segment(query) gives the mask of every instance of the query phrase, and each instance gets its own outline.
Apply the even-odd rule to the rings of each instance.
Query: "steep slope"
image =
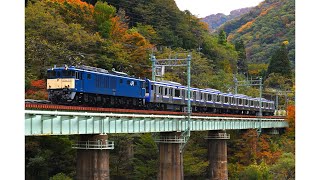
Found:
[[[214,14],[207,16],[206,17],[202,19],[202,21],[208,23],[210,30],[214,30],[224,23],[228,21],[232,20],[240,16],[249,12],[252,8],[250,7],[248,8],[243,8],[231,11],[229,15],[226,15],[222,13]]]
[[[288,41],[289,43],[287,47],[289,51],[289,58],[293,65],[295,61],[295,4],[294,0],[266,0],[258,5],[258,6],[252,9],[249,13],[244,15],[238,19],[228,22],[221,26],[220,30],[223,29],[228,35],[228,41],[234,42],[241,38],[244,40],[246,47],[247,57],[250,62],[260,63],[262,62],[267,63],[275,49],[279,48],[281,42]]]

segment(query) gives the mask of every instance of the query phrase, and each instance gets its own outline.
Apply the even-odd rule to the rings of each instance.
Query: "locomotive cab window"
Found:
[[[56,76],[56,71],[50,70],[48,72],[47,70],[47,75],[49,79],[51,78],[55,78]]]
[[[75,75],[75,71],[67,70],[62,70],[62,76],[65,77],[74,77]]]

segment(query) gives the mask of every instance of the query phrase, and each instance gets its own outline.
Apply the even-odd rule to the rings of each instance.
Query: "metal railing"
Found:
[[[72,145],[72,148],[77,149],[98,149],[102,150],[109,149],[114,149],[114,141],[102,140],[98,140],[94,141],[79,141],[75,144]]]
[[[230,134],[224,133],[219,133],[217,134],[212,136],[208,136],[204,138],[206,139],[230,139]]]
[[[155,142],[158,143],[176,143],[180,144],[182,143],[186,143],[187,139],[187,137],[175,136],[163,136],[158,139],[155,139]]]

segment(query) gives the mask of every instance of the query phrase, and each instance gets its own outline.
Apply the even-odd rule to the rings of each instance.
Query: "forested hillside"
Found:
[[[263,62],[267,64],[270,59],[272,53],[274,52],[281,42],[288,41],[289,43],[287,46],[289,53],[289,58],[291,62],[292,67],[294,67],[295,57],[295,0],[266,0],[253,9],[247,14],[243,15],[240,19],[233,20],[226,23],[221,27],[228,35],[228,41],[234,42],[241,38],[246,45],[246,49],[247,57],[249,62],[259,63]]]
[[[81,64],[103,68],[108,70],[112,68],[140,78],[151,78],[151,67],[150,54],[154,54],[157,59],[172,57],[185,58],[189,52],[192,56],[191,65],[191,85],[194,87],[218,89],[224,92],[232,92],[234,88],[234,75],[240,80],[244,80],[249,76],[264,76],[264,88],[283,88],[294,90],[294,75],[291,67],[281,68],[283,64],[288,64],[288,48],[291,60],[294,53],[294,36],[287,39],[287,34],[294,33],[294,21],[291,16],[293,1],[268,1],[263,3],[248,14],[236,21],[228,23],[224,26],[225,31],[220,31],[216,34],[211,34],[207,25],[188,11],[180,11],[173,0],[112,0],[102,1],[90,0],[86,2],[78,0],[29,0],[25,9],[25,88],[26,98],[35,99],[47,99],[46,84],[46,69],[51,68],[55,65],[76,65]],[[260,138],[253,138],[253,133],[233,132],[232,139],[229,144],[229,173],[230,179],[237,179],[248,176],[280,179],[285,176],[290,178],[294,177],[294,91],[291,95],[289,118],[291,125],[285,135],[280,137],[264,136]],[[72,136],[62,137],[26,137],[26,179],[69,179],[75,177],[75,152],[69,145],[78,138]],[[151,134],[131,135],[109,135],[110,140],[116,141],[116,148],[110,152],[110,174],[112,179],[156,179],[158,165],[157,146],[153,140]],[[184,155],[184,165],[185,179],[205,179],[208,166],[205,136],[204,132],[196,133],[192,132],[190,143],[186,148]],[[281,19],[288,31],[282,30],[283,34],[275,38],[269,27],[262,34],[257,28],[256,22],[264,23],[263,18],[269,16],[269,12],[276,19]],[[186,67],[172,67],[166,69],[165,79],[186,84]],[[259,90],[255,87],[239,87],[237,92],[255,97],[259,96]],[[266,35],[274,40],[260,48],[260,41]],[[134,156],[126,156],[129,148],[134,149]],[[253,21],[251,25],[237,32],[244,25],[249,21]],[[277,25],[278,20],[269,24],[280,31],[273,23]],[[252,62],[265,62],[265,64],[248,63],[248,59]],[[249,149],[253,146],[257,148],[249,154]],[[260,39],[253,34],[259,34]],[[279,99],[284,105],[284,99]]]
[[[214,30],[224,23],[228,21],[230,21],[237,18],[238,17],[249,12],[252,8],[248,7],[249,8],[243,8],[231,11],[229,15],[226,15],[222,13],[214,14],[207,16],[203,18],[202,17],[202,21],[208,23],[209,27],[210,30]]]

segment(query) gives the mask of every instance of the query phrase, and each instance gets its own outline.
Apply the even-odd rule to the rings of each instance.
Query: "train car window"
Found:
[[[179,89],[175,89],[175,97],[180,97],[180,90]]]
[[[239,105],[242,105],[242,99],[239,99]]]
[[[220,95],[217,95],[216,98],[216,102],[220,102]]]
[[[253,101],[251,99],[251,106],[253,106]]]
[[[168,89],[166,87],[164,90],[164,95],[168,95]]]
[[[154,88],[154,85],[151,85],[151,90],[155,89]]]
[[[228,103],[228,97],[225,97],[225,103]]]
[[[90,80],[91,78],[91,74],[87,74],[87,79]]]
[[[146,93],[149,93],[149,87],[146,88]],[[143,81],[143,83],[144,83],[144,82]]]
[[[79,72],[76,71],[75,74],[76,79],[79,79]]]
[[[234,104],[235,104],[235,100],[234,97],[231,97],[231,103]]]
[[[208,94],[208,101],[212,101],[212,95],[210,94]]]

